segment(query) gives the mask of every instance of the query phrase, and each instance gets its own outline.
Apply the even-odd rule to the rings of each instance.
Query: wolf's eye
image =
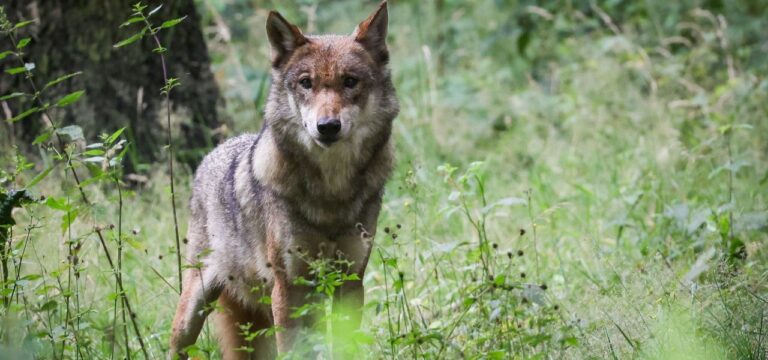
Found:
[[[353,88],[357,85],[358,81],[359,80],[353,77],[348,76],[344,78],[343,83],[346,88]]]
[[[311,89],[312,87],[312,83],[310,79],[306,77],[299,80],[299,83],[303,88],[307,89]]]

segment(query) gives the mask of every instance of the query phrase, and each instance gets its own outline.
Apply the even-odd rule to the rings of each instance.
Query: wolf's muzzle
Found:
[[[341,129],[341,121],[337,118],[322,117],[317,124],[317,129],[320,134],[320,141],[328,146],[338,140],[338,136]]]

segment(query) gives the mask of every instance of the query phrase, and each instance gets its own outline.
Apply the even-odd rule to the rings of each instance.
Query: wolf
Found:
[[[183,275],[183,289],[173,321],[169,357],[187,358],[184,348],[194,344],[208,315],[215,310],[215,326],[224,359],[267,358],[291,350],[306,321],[290,317],[294,309],[303,305],[311,288],[294,283],[298,277],[310,278],[310,268],[302,254],[344,260],[351,264],[346,272],[357,275],[337,289],[339,303],[358,310],[350,321],[359,326],[364,291],[362,281],[369,257],[385,184],[393,168],[392,122],[400,111],[389,67],[389,54],[386,42],[388,22],[387,2],[383,1],[375,12],[357,26],[351,35],[306,35],[277,12],[270,12],[266,24],[271,51],[271,86],[265,110],[264,123],[259,133],[238,136],[220,145],[204,158],[195,175],[191,199],[186,260],[189,264]],[[248,343],[241,334],[241,326],[249,326],[251,332],[272,327],[279,329],[274,337],[260,336]],[[252,354],[235,350],[245,345],[255,350]],[[271,297],[270,302],[260,300],[264,294]]]

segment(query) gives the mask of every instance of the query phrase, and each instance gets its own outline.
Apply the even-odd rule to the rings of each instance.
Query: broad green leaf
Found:
[[[130,44],[139,40],[143,37],[144,33],[143,31],[138,33],[137,33],[132,36],[117,43],[117,44],[113,45],[114,48],[119,48]]]
[[[63,211],[67,211],[71,209],[71,205],[68,204],[66,199],[62,198],[48,197],[43,204],[52,209]]]
[[[58,100],[56,105],[60,107],[63,107],[73,103],[79,100],[80,97],[84,94],[84,90],[80,90],[71,93]]]
[[[27,110],[16,116],[12,118],[7,120],[7,121],[11,123],[19,121],[41,110],[40,109],[39,107],[34,107],[32,108]]]
[[[21,49],[25,47],[31,42],[31,38],[23,38],[17,43],[16,47],[17,49]]]
[[[82,74],[82,71],[72,73],[61,76],[56,79],[51,81],[46,84],[45,85],[43,89],[44,90],[59,83],[75,76],[78,76]]]
[[[14,52],[9,50],[7,51],[0,52],[0,61],[9,55],[14,54]]]
[[[161,29],[170,28],[175,26],[183,21],[186,17],[185,15],[184,17],[168,20],[162,23],[160,27],[159,28]]]

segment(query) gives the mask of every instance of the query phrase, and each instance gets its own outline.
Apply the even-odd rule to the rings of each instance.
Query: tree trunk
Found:
[[[119,27],[130,15],[133,1],[117,0],[13,0],[4,5],[11,22],[34,19],[35,23],[20,30],[20,37],[31,37],[32,41],[24,50],[25,61],[35,63],[34,78],[39,86],[62,75],[78,71],[82,74],[45,91],[44,100],[51,102],[72,91],[85,90],[85,95],[77,102],[63,109],[54,109],[53,116],[60,126],[76,124],[82,127],[89,142],[96,142],[99,134],[113,131],[121,127],[127,127],[126,135],[133,146],[126,164],[128,171],[142,170],[140,165],[156,161],[166,145],[164,99],[160,92],[164,82],[159,55],[152,51],[156,46],[150,38],[121,48],[113,48],[114,44],[136,33],[142,25]],[[162,30],[159,35],[162,44],[167,48],[168,76],[178,78],[181,84],[172,91],[174,144],[178,160],[194,168],[207,150],[218,141],[213,131],[223,123],[217,112],[224,105],[210,68],[210,61],[198,14],[193,0],[170,0],[150,19],[156,27],[166,20],[186,16],[185,20],[173,28]],[[16,123],[13,130],[19,143],[29,144],[45,126],[39,114]],[[0,79],[0,95],[16,91],[32,92],[23,77],[4,74]],[[15,115],[32,105],[12,99],[7,104]],[[0,64],[5,68],[18,65],[9,62],[14,60],[8,57]],[[145,11],[155,8],[159,3],[153,1]],[[11,48],[10,43],[5,43],[0,49]]]

